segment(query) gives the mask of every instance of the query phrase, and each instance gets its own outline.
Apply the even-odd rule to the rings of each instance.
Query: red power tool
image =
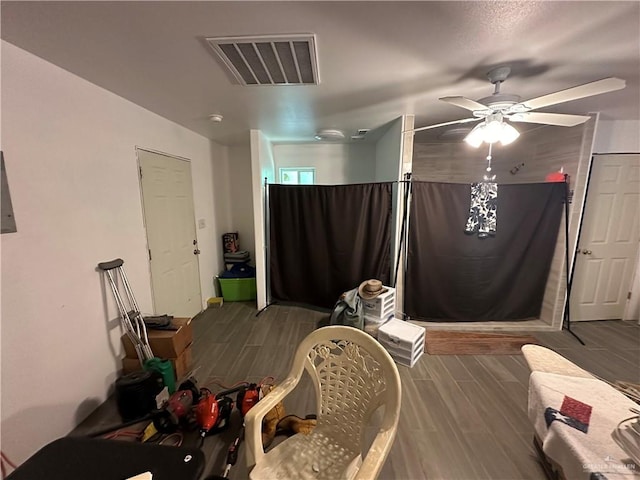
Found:
[[[220,409],[216,398],[208,389],[201,389],[201,398],[196,407],[196,420],[199,427],[201,437],[203,438],[218,424]]]
[[[260,399],[260,389],[257,385],[252,383],[247,386],[242,388],[239,392],[236,401],[236,405],[241,414],[243,418],[248,412]]]
[[[214,396],[209,389],[203,388],[200,390],[201,398],[196,407],[196,420],[200,430],[200,435],[203,440],[206,435],[217,433],[224,429],[228,426],[231,413],[233,409],[234,401],[227,395],[246,389],[246,384],[219,392]]]
[[[171,396],[163,409],[157,412],[153,417],[153,423],[158,432],[165,433],[172,433],[176,431],[181,423],[188,415],[193,404],[193,393],[189,390],[180,390],[171,395]]]

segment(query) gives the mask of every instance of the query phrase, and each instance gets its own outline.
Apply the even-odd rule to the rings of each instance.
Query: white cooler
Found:
[[[378,340],[391,355],[397,363],[411,367],[414,365],[424,352],[425,344],[425,328],[408,322],[396,319],[391,319],[378,329]]]

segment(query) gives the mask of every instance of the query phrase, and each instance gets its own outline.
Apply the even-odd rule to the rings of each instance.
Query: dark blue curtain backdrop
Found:
[[[469,212],[471,189],[469,184],[430,183],[414,181],[412,188],[405,293],[405,313],[414,318],[438,321],[472,321],[521,320],[539,317],[545,288],[564,210],[565,183],[511,184],[498,186],[496,235],[485,238],[464,231]]]
[[[269,248],[271,297],[276,300],[307,304],[331,309],[343,292],[357,287],[365,279],[376,278],[388,286],[390,279],[390,256],[392,197],[392,183],[378,183],[328,186],[316,185],[269,185],[270,239]]]

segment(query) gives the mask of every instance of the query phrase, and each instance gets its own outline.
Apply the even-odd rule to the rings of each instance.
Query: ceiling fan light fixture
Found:
[[[502,131],[499,142],[504,146],[510,144],[517,139],[520,135],[516,128],[509,124],[503,123]]]
[[[492,120],[488,120],[485,127],[483,131],[483,141],[487,143],[492,144],[500,141],[502,135],[504,123],[503,124],[502,119],[496,119]]]
[[[510,67],[502,66],[490,71],[487,76],[495,88],[493,95],[476,101],[462,96],[452,96],[440,97],[439,100],[472,112],[472,117],[413,129],[414,132],[477,121],[483,119],[465,138],[465,142],[476,148],[485,142],[491,145],[497,142],[507,145],[515,141],[520,135],[516,128],[505,122],[505,118],[512,122],[519,122],[567,127],[573,127],[589,121],[592,116],[557,113],[546,113],[534,111],[541,108],[619,90],[626,87],[626,80],[611,77],[522,101],[518,95],[500,93],[500,86],[507,78],[511,71]]]
[[[464,139],[466,143],[475,148],[477,148],[481,145],[484,140],[484,131],[486,127],[484,122],[475,126]]]
[[[501,117],[497,118],[490,118],[488,117],[486,121],[479,124],[465,137],[464,141],[473,147],[478,148],[483,142],[490,144],[499,142],[503,145],[508,145],[517,139],[520,134],[514,127],[504,122]]]

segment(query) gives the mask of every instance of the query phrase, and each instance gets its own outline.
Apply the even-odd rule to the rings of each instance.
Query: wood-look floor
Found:
[[[527,418],[527,392],[529,372],[522,355],[458,355],[441,356],[424,354],[413,368],[399,366],[403,391],[402,409],[397,438],[380,478],[401,480],[436,479],[506,479],[545,479],[532,445],[533,430]],[[297,307],[272,305],[257,318],[255,307],[244,303],[226,303],[220,308],[211,308],[194,318],[194,364],[197,368],[195,375],[201,383],[219,382],[228,385],[241,381],[257,381],[269,375],[281,380],[288,371],[295,348],[326,314]],[[587,370],[608,380],[640,381],[640,326],[633,322],[603,321],[573,324],[571,329],[585,341],[584,347],[568,332],[530,332],[543,344],[557,351]],[[235,417],[228,431],[207,439],[203,448],[208,459],[206,473],[222,474],[226,451],[239,427],[240,419]],[[285,405],[287,412],[302,416],[314,412],[315,404],[311,385],[303,380]],[[248,479],[242,446],[238,463],[231,471],[230,479]]]

